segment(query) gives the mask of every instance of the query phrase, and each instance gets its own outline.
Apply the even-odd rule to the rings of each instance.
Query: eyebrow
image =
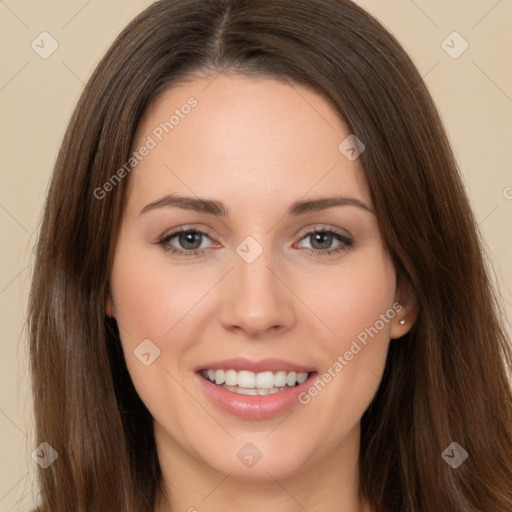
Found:
[[[156,209],[174,207],[182,209],[195,211],[222,217],[227,217],[229,213],[225,205],[219,201],[199,198],[181,196],[174,194],[170,194],[148,204],[141,210],[140,215]],[[374,211],[367,205],[358,199],[350,197],[335,196],[308,200],[302,200],[296,201],[290,205],[285,214],[287,216],[296,216],[311,212],[314,212],[338,206],[354,206],[374,214]]]

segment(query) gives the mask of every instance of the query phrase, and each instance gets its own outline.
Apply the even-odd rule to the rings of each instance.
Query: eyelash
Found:
[[[323,234],[332,235],[343,244],[337,248],[317,250],[308,248],[303,249],[307,254],[318,257],[340,253],[342,251],[352,248],[354,241],[349,237],[331,229],[320,229],[316,228],[310,230],[303,234],[300,240],[306,239],[307,237],[318,233]],[[156,244],[160,246],[166,251],[173,255],[188,257],[197,257],[208,251],[206,249],[184,250],[173,248],[169,248],[169,244],[170,240],[181,234],[188,233],[192,233],[205,236],[209,238],[208,234],[196,229],[186,228],[181,228],[159,239]]]

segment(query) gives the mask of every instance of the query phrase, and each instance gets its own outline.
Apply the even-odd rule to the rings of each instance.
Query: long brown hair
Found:
[[[416,323],[407,336],[390,344],[384,376],[375,398],[362,418],[359,474],[360,492],[380,512],[475,512],[479,511],[508,512],[512,510],[512,394],[506,366],[512,367],[512,354],[483,257],[483,247],[442,123],[421,76],[399,43],[377,20],[349,0],[160,0],[149,7],[125,28],[102,59],[85,88],[68,127],[56,163],[45,206],[30,297],[29,325],[37,442],[47,441],[60,455],[55,463],[39,472],[42,512],[152,512],[161,478],[150,415],[134,389],[125,365],[116,322],[105,315],[105,299],[109,290],[109,274],[129,175],[99,200],[96,193],[130,157],[138,124],[149,105],[166,89],[198,72],[214,73],[230,70],[249,75],[264,75],[309,86],[329,100],[366,148],[360,157],[385,243],[392,254],[399,279],[405,279],[417,298],[419,310]],[[456,470],[447,465],[441,453],[455,441],[470,455]]]

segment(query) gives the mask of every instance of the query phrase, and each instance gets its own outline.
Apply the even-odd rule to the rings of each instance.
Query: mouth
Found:
[[[278,393],[295,387],[307,381],[313,372],[300,372],[281,370],[275,372],[271,371],[255,372],[244,370],[238,371],[234,369],[205,369],[200,371],[200,375],[205,379],[211,383],[226,390],[244,395],[261,396]]]
[[[312,367],[303,366],[283,360],[269,359],[254,361],[242,357],[233,359],[207,363],[200,367],[196,368],[196,374],[199,384],[208,400],[219,410],[232,416],[252,420],[257,420],[275,417],[285,413],[299,403],[298,398],[299,394],[312,384],[318,375],[317,371]]]

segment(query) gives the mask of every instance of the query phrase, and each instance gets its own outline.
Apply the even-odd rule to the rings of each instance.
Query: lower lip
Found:
[[[298,395],[309,387],[317,374],[313,372],[305,382],[294,387],[286,389],[282,391],[267,395],[245,395],[227,390],[212,383],[197,373],[196,375],[200,385],[209,399],[221,410],[237,417],[248,419],[265,419],[277,416],[286,412],[298,403]]]

